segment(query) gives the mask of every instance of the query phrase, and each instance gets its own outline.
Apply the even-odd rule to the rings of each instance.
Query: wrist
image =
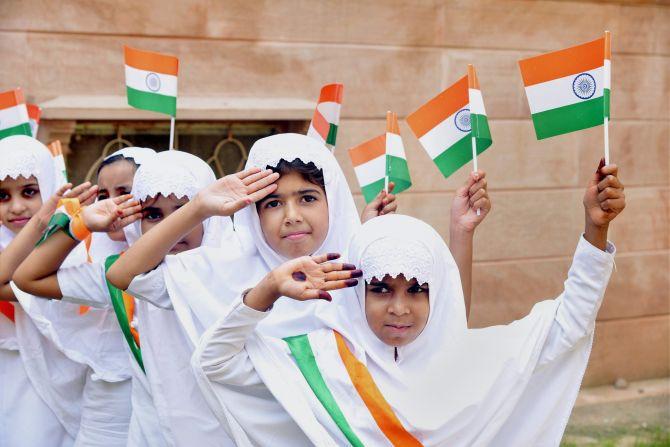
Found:
[[[268,311],[279,297],[280,295],[273,276],[272,277],[272,272],[270,272],[252,289],[243,297],[244,304],[249,307],[259,311]]]
[[[200,193],[193,200],[186,204],[183,208],[188,208],[190,214],[201,223],[212,216],[207,210],[200,198]]]
[[[590,220],[587,215],[585,224],[584,237],[586,240],[594,246],[602,250],[605,250],[607,245],[607,240],[608,228],[609,224],[601,225],[597,225]]]
[[[463,239],[472,239],[474,236],[475,228],[468,228],[461,225],[455,222],[451,225],[450,230],[450,239],[456,239],[454,238]]]

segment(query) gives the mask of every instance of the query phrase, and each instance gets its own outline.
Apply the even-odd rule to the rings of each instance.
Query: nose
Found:
[[[395,292],[392,298],[390,299],[387,311],[393,315],[399,316],[404,315],[409,313],[409,307],[407,304],[407,298],[401,293]]]
[[[24,202],[19,198],[13,198],[15,199],[11,200],[9,209],[11,213],[18,216],[19,215],[23,214],[27,208]]]
[[[297,205],[289,201],[284,208],[285,212],[284,221],[286,225],[291,225],[302,222],[303,218],[299,210]]]

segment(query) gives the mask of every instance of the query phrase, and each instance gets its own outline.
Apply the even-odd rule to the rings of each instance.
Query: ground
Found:
[[[612,386],[592,388],[582,390],[572,414],[561,447],[591,446],[614,447],[670,447],[670,378],[630,383],[625,389],[617,389]]]

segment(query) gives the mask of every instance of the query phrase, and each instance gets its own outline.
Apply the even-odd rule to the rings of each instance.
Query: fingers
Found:
[[[328,262],[322,265],[322,272],[327,273],[337,271],[351,271],[356,270],[356,266],[352,264],[345,263]]]
[[[601,191],[609,187],[623,189],[623,186],[619,179],[614,175],[608,173],[598,184],[598,190]]]
[[[132,214],[122,218],[115,222],[113,226],[114,226],[114,230],[125,227],[141,219],[142,215],[140,211],[136,213]]]
[[[611,175],[616,176],[618,175],[618,166],[615,164],[611,164],[607,165],[603,165],[599,170],[599,173],[603,176]]]
[[[328,301],[332,301],[332,296],[328,293],[326,291],[314,289],[308,289],[303,292],[302,299],[306,300],[313,299],[320,299]]]
[[[142,208],[138,201],[134,201],[132,202],[128,202],[128,204],[123,204],[117,208],[117,214],[120,218],[124,218],[134,214],[141,214]]]
[[[270,171],[270,173],[263,176],[251,183],[247,185],[247,194],[249,194],[260,190],[276,182],[279,177],[279,173],[274,173]],[[264,173],[259,173],[259,175]]]
[[[320,264],[340,258],[340,254],[336,253],[327,253],[325,254],[312,256],[312,259],[315,263]]]
[[[327,273],[325,277],[326,281],[336,281],[362,277],[363,274],[361,270],[349,270],[347,271],[334,271]]]
[[[480,190],[486,190],[487,186],[487,180],[484,178],[482,178],[473,184],[469,187],[468,194],[471,196]]]
[[[487,196],[487,191],[484,189],[480,189],[470,195],[469,200],[469,205],[472,207],[475,203],[476,202],[482,198]]]
[[[125,202],[132,199],[134,197],[130,194],[125,194],[111,199],[115,205],[120,205]]]
[[[359,284],[357,279],[345,279],[347,280],[328,281],[327,280],[320,290],[328,291],[337,290],[355,286]]]
[[[257,167],[253,167],[233,174],[234,175],[240,179],[244,179],[254,174],[261,172],[261,169]]]
[[[241,179],[245,186],[249,186],[271,175],[275,180],[279,177],[279,174],[274,172],[268,169],[253,174]]]
[[[393,201],[385,206],[384,207],[379,213],[380,215],[384,215],[388,214],[395,213],[397,209],[397,202]]]
[[[484,197],[474,202],[471,207],[476,210],[481,210],[484,214],[491,210],[491,203],[488,197]]]
[[[70,183],[66,183],[66,184],[62,186],[56,191],[54,195],[58,197],[69,197],[69,195],[66,195],[66,191],[71,188],[72,188],[72,184]],[[81,185],[77,187],[78,189]]]
[[[79,200],[81,205],[88,205],[92,204],[95,200],[99,189],[98,185],[93,185],[86,190],[82,193],[77,196]]]
[[[608,187],[598,193],[597,198],[599,202],[601,202],[607,199],[610,199],[622,197],[624,193],[623,193],[622,189]]]
[[[253,203],[263,199],[264,198],[275,191],[278,187],[277,183],[271,183],[263,188],[246,196],[247,204]]]
[[[620,198],[606,199],[600,203],[600,208],[604,211],[617,212],[621,212],[625,207],[625,197],[618,197]]]
[[[395,187],[395,183],[393,182],[389,182],[388,185],[388,194],[391,194],[393,191]]]

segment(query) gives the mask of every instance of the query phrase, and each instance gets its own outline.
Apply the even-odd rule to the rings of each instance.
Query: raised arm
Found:
[[[614,246],[607,242],[608,225],[625,207],[624,188],[617,176],[618,172],[616,165],[603,166],[602,162],[589,183],[583,199],[585,210],[585,231],[578,244],[563,292],[560,297],[555,319],[539,361],[540,365],[554,359],[574,346],[581,339],[593,331],[597,314],[601,304],[614,264]]]
[[[141,237],[107,272],[107,279],[120,290],[126,290],[131,282],[136,276],[154,269],[164,258],[175,244],[198,225],[211,216],[230,216],[239,210],[273,192],[276,187],[275,182],[280,175],[269,170],[262,171],[254,168],[221,178],[198,193],[194,199],[170,215],[161,223]]]
[[[476,227],[481,223],[491,210],[491,203],[488,196],[486,175],[484,171],[480,170],[470,173],[464,185],[456,191],[451,210],[449,248],[458,267],[463,289],[466,311],[466,316],[469,316],[471,304],[473,251],[473,238]],[[479,216],[476,211],[480,210]]]
[[[56,299],[62,299],[62,292],[57,279],[57,272],[64,261],[73,249],[78,245],[80,241],[72,238],[63,231],[58,231],[32,251],[15,272],[13,280],[20,289],[35,296]],[[81,221],[85,231],[95,231],[106,232],[115,230],[131,223],[140,218],[138,203],[133,201],[129,194],[111,199],[107,199],[82,208],[81,215]]]
[[[46,229],[50,219],[57,207],[60,199],[65,198],[77,197],[83,203],[87,203],[95,198],[97,191],[97,186],[91,186],[90,182],[86,182],[70,190],[72,183],[64,185],[40,207],[38,211],[5,249],[0,254],[0,300],[15,300],[14,294],[9,284],[19,266],[30,254]]]

